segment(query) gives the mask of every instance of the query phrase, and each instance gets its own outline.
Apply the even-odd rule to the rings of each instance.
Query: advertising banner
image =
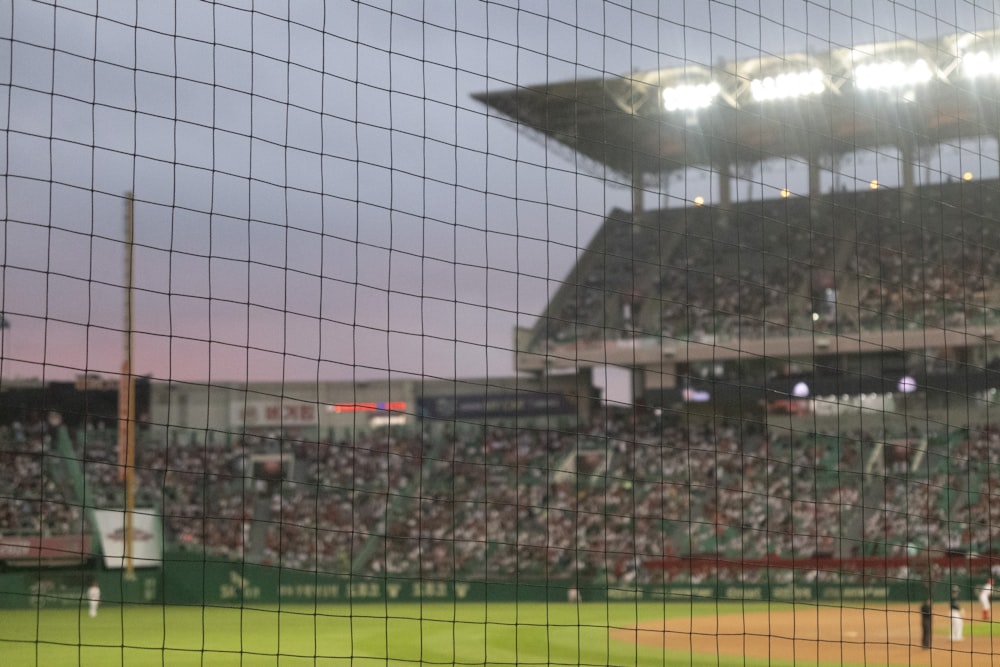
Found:
[[[523,392],[511,392],[507,393],[492,393],[488,395],[467,395],[432,397],[423,397],[418,400],[419,411],[424,417],[436,419],[473,419],[487,417],[501,418],[575,414],[576,407],[565,395],[553,393]]]
[[[83,535],[63,535],[48,537],[32,536],[26,537],[0,536],[0,561],[15,565],[30,565],[50,566],[63,565],[69,562],[83,561],[90,557],[91,553],[90,537]]]
[[[276,398],[271,400],[234,401],[230,403],[230,420],[233,425],[242,425],[248,428],[279,427],[303,427],[316,426],[319,418],[319,412],[315,403]]]
[[[132,556],[134,568],[159,567],[162,563],[162,535],[160,527],[160,515],[154,508],[136,509],[133,513],[133,537]],[[125,567],[126,545],[126,514],[124,510],[95,510],[94,514],[99,528],[105,567],[112,569],[121,569]]]

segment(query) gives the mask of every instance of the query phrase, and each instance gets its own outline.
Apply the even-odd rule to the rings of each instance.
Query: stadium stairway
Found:
[[[62,425],[57,428],[53,442],[54,447],[63,464],[56,467],[56,473],[60,478],[57,482],[64,490],[65,496],[80,507],[83,518],[83,524],[80,529],[84,531],[90,530],[92,534],[93,544],[99,546],[101,538],[93,512],[96,506],[96,497],[86,481],[81,460],[74,447],[66,426]]]
[[[268,533],[273,523],[273,514],[270,499],[267,495],[254,492],[253,505],[254,519],[251,523],[249,534],[247,539],[245,559],[249,562],[259,563],[264,561],[264,550],[266,545]]]
[[[835,555],[841,558],[846,558],[852,556],[851,552],[856,545],[862,545],[864,541],[864,531],[866,515],[865,508],[860,504],[846,504],[841,510],[841,538],[838,542],[838,551]],[[864,473],[860,471],[841,470],[838,474],[838,483],[843,488],[859,490],[859,498],[863,498],[863,485]]]

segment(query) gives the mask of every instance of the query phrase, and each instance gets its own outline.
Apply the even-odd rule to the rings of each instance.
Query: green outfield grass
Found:
[[[457,605],[436,603],[423,605],[411,604],[297,607],[251,609],[182,607],[104,607],[96,620],[88,617],[85,610],[0,611],[0,663],[5,667],[75,665],[102,667],[143,665],[258,666],[353,665],[357,666],[469,664],[476,665],[754,665],[753,661],[721,661],[713,656],[692,657],[681,648],[652,649],[609,638],[609,629],[629,627],[645,620],[693,614],[738,613],[765,608],[765,604],[625,604],[462,603]]]

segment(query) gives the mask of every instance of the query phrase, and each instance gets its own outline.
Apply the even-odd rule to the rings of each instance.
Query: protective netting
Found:
[[[0,207],[0,664],[516,664],[603,665],[793,663],[993,664],[992,576],[1000,573],[1000,431],[993,415],[1000,385],[1000,104],[1000,25],[989,3],[879,1],[850,8],[801,0],[712,2],[240,2],[112,3],[14,0],[0,9]]]

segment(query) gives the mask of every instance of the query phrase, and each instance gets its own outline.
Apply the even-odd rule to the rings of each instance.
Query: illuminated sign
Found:
[[[709,391],[705,390],[686,387],[681,392],[682,400],[686,402],[699,403],[711,402],[711,395]]]
[[[369,426],[374,428],[390,426],[399,426],[407,424],[409,421],[409,417],[405,415],[375,415],[369,421]]]
[[[407,403],[404,401],[390,401],[388,402],[365,402],[337,403],[327,407],[327,410],[336,413],[372,412],[379,411],[395,411],[399,412],[407,410]]]

